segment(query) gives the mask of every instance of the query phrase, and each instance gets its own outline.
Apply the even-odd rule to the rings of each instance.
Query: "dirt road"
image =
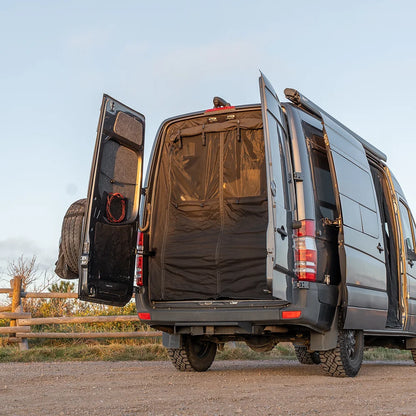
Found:
[[[332,378],[321,374],[319,366],[304,366],[292,361],[217,361],[207,373],[178,373],[169,362],[116,362],[10,363],[0,364],[0,415],[14,416],[97,415],[101,416],[166,415],[308,415],[416,415],[416,366],[409,362],[391,363],[365,363],[358,377],[351,379]]]

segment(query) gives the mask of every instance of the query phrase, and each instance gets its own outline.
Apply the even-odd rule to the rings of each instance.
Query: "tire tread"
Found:
[[[295,353],[298,360],[301,364],[310,365],[319,364],[319,357],[318,359],[313,355],[317,353],[309,352],[306,347],[302,346],[299,346],[295,345]]]
[[[416,365],[416,349],[412,349],[411,351],[412,357],[413,360]]]
[[[167,351],[168,351],[168,355],[175,368],[179,370],[179,371],[192,372],[196,371],[192,366],[188,358],[187,353],[185,348],[168,348]]]
[[[320,366],[328,375],[336,377],[354,377],[358,372],[361,365],[363,352],[363,348],[361,348],[358,368],[352,366],[349,358],[347,354],[344,335],[345,331],[343,327],[341,318],[339,318],[338,324],[338,328],[337,346],[333,349],[326,351],[320,351]]]

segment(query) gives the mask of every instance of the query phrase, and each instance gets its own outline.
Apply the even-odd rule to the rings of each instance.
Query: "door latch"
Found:
[[[276,184],[274,180],[272,180],[271,183],[271,192],[273,197],[276,196],[276,191],[277,189]]]
[[[384,248],[381,246],[380,241],[377,246],[377,248],[379,252],[380,253],[384,251]]]

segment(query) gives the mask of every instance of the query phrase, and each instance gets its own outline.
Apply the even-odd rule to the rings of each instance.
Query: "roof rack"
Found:
[[[348,132],[362,144],[366,151],[370,153],[377,158],[385,162],[387,161],[387,156],[381,151],[354,132],[326,112],[298,91],[287,87],[284,91],[286,98],[299,107],[307,110],[311,112],[317,116],[321,118],[323,114]]]

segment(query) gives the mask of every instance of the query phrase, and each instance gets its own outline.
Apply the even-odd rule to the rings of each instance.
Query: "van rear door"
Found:
[[[348,131],[340,126],[329,116],[323,113],[324,132],[334,183],[336,187],[336,196],[340,217],[338,221],[339,230],[338,245],[342,282],[342,305],[346,311],[344,327],[352,329],[367,329],[371,330],[384,329],[386,324],[388,301],[386,289],[386,274],[383,235],[381,231],[381,221],[373,182],[369,165],[363,145]]]
[[[104,95],[101,108],[88,192],[86,211],[81,239],[81,252],[79,298],[87,301],[118,306],[124,306],[131,298],[132,294],[135,269],[135,260],[140,197],[141,192],[145,118],[139,113],[108,96]]]
[[[260,78],[260,90],[263,119],[263,126],[265,139],[266,166],[268,190],[268,204],[269,222],[267,230],[267,280],[273,296],[282,300],[290,300],[291,277],[293,273],[290,269],[290,255],[289,251],[292,247],[291,227],[288,222],[291,221],[289,204],[287,154],[287,133],[286,124],[280,102],[272,86],[263,73]]]

